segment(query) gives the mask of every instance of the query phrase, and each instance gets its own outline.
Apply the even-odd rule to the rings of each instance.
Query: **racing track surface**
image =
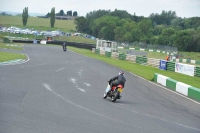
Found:
[[[22,64],[5,66],[0,66],[0,133],[200,133],[200,104],[192,101],[186,98],[176,94],[127,72],[125,74],[127,81],[122,95],[122,99],[118,100],[113,104],[109,98],[103,100],[103,93],[107,85],[108,79],[116,75],[121,70],[97,60],[92,59],[75,53],[71,51],[63,52],[61,47],[49,45],[38,45],[26,44],[22,53],[26,53],[30,59],[28,62]]]

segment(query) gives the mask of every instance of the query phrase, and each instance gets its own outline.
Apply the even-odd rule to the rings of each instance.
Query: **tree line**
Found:
[[[142,42],[146,44],[158,45],[165,45],[170,46],[177,47],[179,51],[187,51],[200,52],[200,17],[182,18],[177,16],[175,11],[164,11],[164,10],[160,13],[153,13],[148,16],[150,17],[137,16],[134,12],[133,16],[124,10],[117,10],[112,11],[108,10],[100,10],[94,11],[87,13],[86,17],[78,17],[75,21],[77,31],[89,34],[101,39],[120,42],[125,42],[130,44],[134,42]]]
[[[54,14],[57,16],[78,16],[78,12],[76,11],[72,12],[72,10],[68,11],[65,13],[64,10],[61,10],[57,13]],[[47,18],[51,16],[51,13],[48,12],[45,16],[46,18],[47,16]]]
[[[77,11],[74,11],[72,15],[72,11],[67,11],[67,13],[65,14],[63,10],[59,10],[61,11],[59,13],[55,13],[55,7],[52,8],[50,14],[48,11],[47,15],[43,16],[46,18],[50,18],[50,23],[51,27],[54,27],[55,21],[55,16],[65,16],[63,15],[73,16],[77,16],[78,15]],[[29,15],[28,14],[28,7],[25,7],[23,10],[22,16],[22,20],[23,26],[26,26],[28,19]],[[5,11],[3,14],[6,15]]]

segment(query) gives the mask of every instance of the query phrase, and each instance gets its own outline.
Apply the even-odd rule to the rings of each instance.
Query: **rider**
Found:
[[[122,71],[120,71],[118,75],[114,77],[109,80],[110,85],[110,89],[109,92],[113,86],[116,86],[120,84],[124,87],[125,87],[126,78],[124,76],[124,72]]]
[[[65,42],[61,45],[63,46],[63,50],[66,50],[66,43]]]

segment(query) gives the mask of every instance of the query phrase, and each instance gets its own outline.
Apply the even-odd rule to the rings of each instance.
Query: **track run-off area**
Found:
[[[200,104],[185,97],[162,87],[154,83],[145,80],[129,72],[125,71],[125,76],[127,80],[125,87],[122,94],[122,98],[115,102],[111,102],[110,98],[103,99],[103,93],[107,86],[107,81],[112,77],[117,75],[120,69],[100,61],[86,57],[69,50],[63,52],[61,46],[33,44],[24,44],[24,51],[11,50],[15,52],[26,54],[29,60],[22,63],[18,63],[14,65],[0,65],[0,133],[109,133],[184,133],[200,133]]]

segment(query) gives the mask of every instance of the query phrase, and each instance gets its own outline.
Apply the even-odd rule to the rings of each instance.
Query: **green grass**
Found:
[[[3,62],[11,60],[20,59],[26,59],[26,56],[22,54],[15,53],[5,52],[1,52],[0,50],[0,62]]]
[[[28,21],[26,26],[23,26],[22,19],[22,17],[18,16],[1,16],[0,14],[0,24],[7,27],[13,26],[21,28],[30,28],[28,29],[34,28],[36,30],[57,30],[59,29],[65,32],[70,32],[75,31],[75,27],[74,20],[60,20],[56,19],[55,22],[54,28],[51,28],[50,23],[50,18],[46,18],[30,17],[29,16]]]
[[[184,56],[179,59],[186,59],[190,58],[192,60],[200,60],[200,53],[198,52],[180,52],[178,53],[183,55]]]
[[[71,42],[83,43],[88,44],[95,44],[96,46],[96,40],[91,39],[79,36],[63,36],[59,37],[55,37],[54,40],[66,41]]]
[[[4,43],[0,42],[0,48],[9,49],[19,50],[23,50],[22,45],[23,44],[11,43]]]
[[[102,55],[95,54],[90,50],[84,49],[80,49],[73,47],[68,47],[68,49],[69,49],[80,54],[82,54],[89,57],[102,61],[120,68],[127,71],[131,72],[148,80],[152,81],[153,79],[154,73],[158,73],[166,76],[176,80],[187,84],[195,87],[200,88],[200,78],[198,77],[193,77],[182,74],[177,73],[168,71],[164,71],[159,69],[147,66],[144,66],[139,64],[133,63],[126,61],[113,59]]]
[[[155,52],[148,52],[147,57],[147,58],[151,58],[164,59],[166,58],[167,54]]]

